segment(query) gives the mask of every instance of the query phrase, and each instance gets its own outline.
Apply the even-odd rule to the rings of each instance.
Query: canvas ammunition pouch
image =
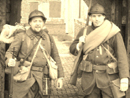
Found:
[[[31,70],[34,71],[42,72],[46,75],[50,74],[49,73],[49,69],[47,65],[43,66],[45,67],[33,66],[32,65]]]
[[[123,98],[121,97],[125,96],[125,92],[121,91],[120,88],[120,79],[118,77],[118,79],[111,81],[110,82],[110,87],[112,91],[114,98]]]
[[[16,61],[16,63],[15,67],[12,68],[14,68],[13,73],[13,75],[16,75],[21,68],[23,66],[27,67],[31,64],[30,63],[29,61],[24,61],[24,63],[21,63],[21,61]],[[12,72],[11,71],[11,67],[6,67],[5,70],[6,75],[7,74],[11,74]]]
[[[95,70],[102,71],[104,70],[105,71],[109,74],[113,74],[118,73],[117,62],[112,62],[106,65],[96,65],[91,63],[90,61],[82,60],[82,62],[80,64],[78,72],[79,71],[78,73],[80,73],[80,71],[89,72],[91,72]]]
[[[119,72],[117,64],[117,62],[112,62],[108,64],[106,65],[108,65],[107,72],[109,74],[114,74]]]

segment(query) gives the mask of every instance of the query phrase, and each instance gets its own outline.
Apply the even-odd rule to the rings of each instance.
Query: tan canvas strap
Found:
[[[50,62],[48,58],[50,58],[50,56],[46,50],[45,50],[41,44],[40,43],[40,48],[41,48],[44,55],[49,65],[50,63]]]
[[[43,47],[40,43],[40,48],[41,48],[46,59],[48,63],[48,66],[51,67],[52,66],[50,62],[50,60],[54,63],[56,63],[53,59]],[[53,68],[57,69],[59,67],[57,66],[53,66]]]
[[[40,44],[42,40],[42,38],[40,38],[40,39],[37,46],[36,50],[31,61],[30,68],[31,68],[34,60],[39,49]]]
[[[117,62],[117,60],[110,52],[107,48],[102,45],[102,46],[106,51],[108,55],[112,57],[113,60]]]
[[[89,24],[89,17],[88,15],[87,22],[84,28],[83,35],[84,36],[86,37]],[[92,0],[90,0],[89,5],[88,12],[89,12],[92,4]],[[84,55],[83,59],[85,60],[87,58],[88,54]],[[84,44],[85,43],[82,43],[82,48]]]
[[[39,39],[29,52],[27,54],[24,58],[22,62],[23,64],[25,61],[29,56],[32,52],[35,47],[36,47],[40,40],[41,39]],[[28,48],[29,48],[29,47],[28,46]]]

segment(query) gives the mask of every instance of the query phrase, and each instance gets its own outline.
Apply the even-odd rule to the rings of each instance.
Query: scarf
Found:
[[[98,27],[87,35],[86,34],[85,42],[83,50],[84,53],[86,54],[90,51],[98,46],[102,43],[103,43],[118,33],[120,30],[115,24],[110,22],[111,21],[105,20],[103,24],[99,27]]]

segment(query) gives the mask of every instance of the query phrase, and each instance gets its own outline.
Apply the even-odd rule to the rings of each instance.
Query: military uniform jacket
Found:
[[[58,77],[63,77],[64,75],[63,70],[57,48],[54,41],[53,37],[49,35],[44,31],[40,32],[39,35],[35,34],[32,30],[31,28],[27,30],[25,34],[25,32],[21,32],[17,34],[16,34],[14,42],[12,42],[9,48],[6,53],[6,59],[7,57],[6,63],[6,65],[11,57],[12,59],[12,51],[14,46],[15,48],[15,50],[14,55],[18,58],[16,59],[20,59],[24,58],[27,53],[31,50],[34,45],[38,40],[38,38],[42,37],[41,45],[43,46],[50,55],[56,62],[56,63],[58,66]],[[42,90],[42,84],[43,72],[33,71],[31,71],[32,74],[31,78],[27,79],[25,82],[19,83],[18,83],[14,81],[14,85],[13,90],[14,94],[13,95],[14,97],[12,98],[21,98],[26,95],[29,89],[34,83],[36,81],[37,81],[41,90]],[[47,61],[45,57],[42,52],[41,48],[39,48],[39,49],[32,65],[33,68],[33,66],[38,67],[44,67],[47,63]],[[31,62],[31,61],[36,49],[36,47],[35,47],[32,52],[26,60]],[[50,41],[50,42],[48,41],[49,39]],[[23,39],[24,37],[24,41]]]
[[[109,50],[117,60],[118,71],[120,72],[114,74],[108,75],[106,72],[102,73],[96,73],[95,71],[89,72],[85,72],[85,70],[82,74],[81,83],[81,87],[84,93],[87,95],[91,93],[95,85],[97,85],[97,87],[105,91],[105,89],[109,87],[109,84],[110,80],[113,80],[119,77],[121,80],[121,78],[125,78],[129,77],[129,67],[127,58],[126,51],[121,34],[119,33],[117,33],[117,34],[104,43],[102,45],[107,48],[108,48],[109,45]],[[105,49],[104,49],[101,45],[97,47],[89,52],[87,57],[86,61],[88,61],[97,66],[100,65],[104,65],[105,67],[108,63],[112,62],[112,58],[108,55]],[[84,28],[82,28],[79,33],[78,33],[76,38],[73,42],[70,47],[70,53],[71,53],[76,56],[78,54],[78,50],[77,50],[76,46],[79,41],[79,37],[83,35]],[[89,28],[88,26],[87,34],[89,34],[92,30],[96,29],[92,26],[90,26]],[[85,54],[83,53],[80,54],[84,54],[81,57]]]

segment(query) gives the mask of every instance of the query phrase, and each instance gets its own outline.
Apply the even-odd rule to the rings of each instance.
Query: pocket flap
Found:
[[[120,87],[120,79],[119,78],[117,79],[112,81],[112,82],[115,86]]]
[[[92,63],[88,61],[82,60],[81,64],[80,62],[80,68],[79,66],[80,70],[88,72],[92,72]]]

